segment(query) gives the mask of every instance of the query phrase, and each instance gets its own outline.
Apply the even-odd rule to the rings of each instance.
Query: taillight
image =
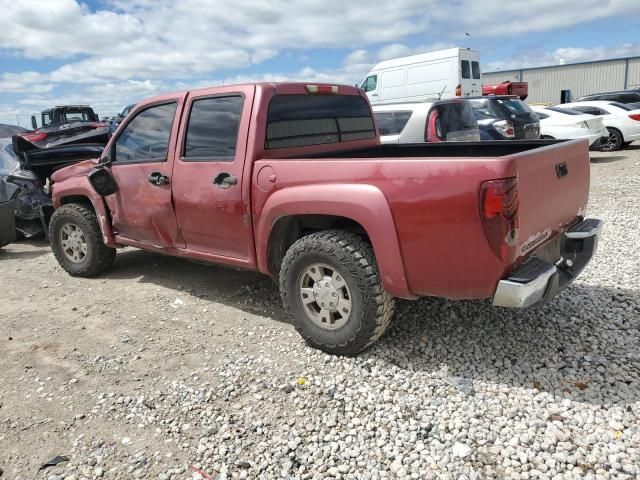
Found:
[[[487,181],[482,183],[480,194],[480,208],[483,224],[487,238],[496,256],[505,262],[513,260],[515,256],[515,249],[518,241],[519,211],[518,184],[516,177]]]
[[[36,142],[44,140],[47,136],[47,134],[43,132],[29,132],[25,133],[19,134],[19,136],[30,142]]]
[[[634,119],[632,120],[640,121],[640,114],[628,114],[629,118]]]
[[[338,85],[306,85],[306,89],[308,93],[313,94],[338,94]]]
[[[456,87],[455,92],[455,96],[462,96],[461,86],[460,84]]]
[[[515,132],[513,124],[509,121],[505,120],[501,120],[493,123],[493,127],[504,137],[509,138],[515,138]]]
[[[109,125],[108,123],[102,122],[92,122],[87,125],[91,128],[101,128],[108,127]]]
[[[513,84],[510,83],[508,86],[507,90],[509,95],[511,95],[513,91]]]

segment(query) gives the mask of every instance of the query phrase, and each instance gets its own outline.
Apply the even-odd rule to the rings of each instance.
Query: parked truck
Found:
[[[310,345],[333,354],[355,355],[379,338],[392,320],[395,297],[410,299],[431,296],[459,299],[492,299],[495,306],[521,308],[548,301],[577,276],[593,256],[602,224],[598,219],[585,219],[589,188],[589,156],[587,140],[381,145],[366,93],[352,86],[290,83],[263,83],[217,87],[162,95],[138,102],[99,157],[54,172],[52,188],[55,210],[49,227],[53,253],[62,267],[73,276],[95,276],[111,266],[118,247],[131,246],[165,254],[263,272],[278,282],[282,299],[297,330]]]

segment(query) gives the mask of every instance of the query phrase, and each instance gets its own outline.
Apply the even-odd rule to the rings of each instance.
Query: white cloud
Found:
[[[534,2],[518,2],[463,0],[445,3],[435,0],[397,0],[393,2],[326,0],[319,2],[310,0],[103,0],[98,10],[92,10],[79,0],[0,0],[0,53],[4,58],[55,59],[58,66],[42,72],[0,73],[0,93],[29,95],[20,98],[25,108],[36,109],[66,100],[94,103],[101,114],[115,114],[124,104],[162,91],[202,84],[202,78],[213,79],[206,84],[253,80],[303,80],[354,83],[361,80],[373,64],[385,59],[454,46],[472,46],[481,41],[499,42],[539,35],[546,31],[559,30],[581,23],[614,16],[640,15],[640,2],[636,0],[538,0]],[[638,44],[630,44],[616,49],[572,47],[525,53],[515,58],[486,65],[484,70],[536,63],[551,64],[638,53]],[[292,72],[245,75],[236,73],[276,57],[283,52],[296,63],[311,66]],[[319,48],[351,50],[339,67],[319,70],[314,64],[313,51]],[[413,47],[406,43],[409,37],[425,39],[421,46]],[[12,111],[0,109],[0,118],[8,118],[16,112]],[[74,88],[72,96],[55,94],[70,88]]]

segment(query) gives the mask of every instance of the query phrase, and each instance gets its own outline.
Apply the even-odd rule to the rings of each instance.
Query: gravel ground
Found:
[[[640,478],[640,262],[637,212],[640,205],[640,144],[621,152],[593,155],[590,214],[606,220],[606,230],[593,263],[573,285],[546,307],[524,311],[498,310],[483,302],[451,302],[435,299],[400,303],[394,324],[382,340],[356,359],[335,358],[307,348],[286,320],[274,285],[261,276],[192,263],[129,249],[119,253],[114,268],[100,279],[73,279],[59,268],[45,242],[19,242],[0,251],[0,479],[109,479],[338,478],[345,479]],[[59,454],[69,458],[65,463],[39,470],[43,463]]]

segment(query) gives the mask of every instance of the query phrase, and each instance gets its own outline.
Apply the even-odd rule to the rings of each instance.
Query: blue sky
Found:
[[[456,46],[479,49],[484,71],[640,55],[640,43],[637,28],[640,18],[639,0],[538,0],[534,2],[459,0],[446,3],[434,0],[397,0],[393,2],[278,0],[57,0],[0,0],[0,119],[0,123],[28,123],[30,114],[59,103],[91,103],[101,115],[112,115],[131,102],[160,92],[214,84],[268,80],[300,80],[357,83],[376,62],[389,58]]]

